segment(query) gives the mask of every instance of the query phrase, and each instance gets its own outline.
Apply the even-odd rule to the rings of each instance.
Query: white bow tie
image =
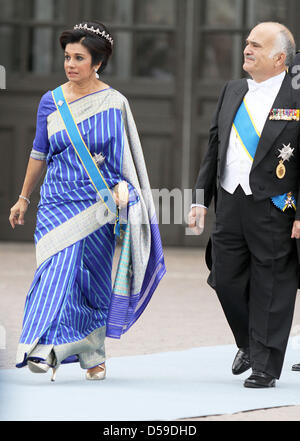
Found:
[[[248,83],[248,87],[251,92],[256,90],[263,89],[263,88],[268,86],[268,85],[264,83],[266,82],[258,83],[253,80],[249,80]]]
[[[282,73],[265,81],[259,83],[255,81],[252,79],[248,79],[248,85],[249,91],[255,91],[261,89],[267,89],[269,90],[282,84],[282,82],[285,76],[285,72]]]

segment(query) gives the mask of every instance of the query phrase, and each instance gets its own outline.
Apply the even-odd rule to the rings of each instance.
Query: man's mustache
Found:
[[[254,61],[255,61],[255,57],[254,56],[246,55],[244,56],[245,60],[248,59]]]

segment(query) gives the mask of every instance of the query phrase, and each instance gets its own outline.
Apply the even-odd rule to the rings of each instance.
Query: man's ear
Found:
[[[274,58],[276,67],[281,67],[285,66],[286,60],[286,54],[282,52],[283,53],[280,53],[276,54]]]

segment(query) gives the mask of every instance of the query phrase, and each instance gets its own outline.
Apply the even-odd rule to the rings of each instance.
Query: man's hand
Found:
[[[192,208],[188,216],[188,224],[189,228],[193,231],[195,235],[201,235],[204,229],[205,223],[205,217],[207,213],[207,209],[204,207],[202,207],[197,206]]]
[[[293,226],[291,238],[300,239],[300,221],[296,220],[295,219]]]

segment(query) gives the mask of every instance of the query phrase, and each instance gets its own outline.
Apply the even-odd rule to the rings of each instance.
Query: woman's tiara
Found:
[[[104,38],[109,41],[112,46],[114,42],[111,36],[103,30],[103,31],[98,30],[100,29],[95,29],[93,26],[89,27],[88,28],[87,24],[77,24],[74,26],[74,30],[78,30],[78,29],[92,32]]]

